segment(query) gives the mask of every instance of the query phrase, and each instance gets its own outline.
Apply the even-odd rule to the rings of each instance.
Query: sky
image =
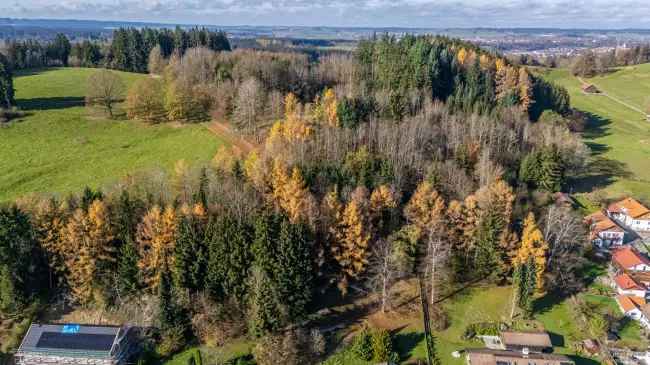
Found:
[[[461,27],[541,27],[564,28],[650,28],[650,0],[0,0],[0,17],[137,21],[216,25],[354,26],[361,27],[417,27],[438,28]]]

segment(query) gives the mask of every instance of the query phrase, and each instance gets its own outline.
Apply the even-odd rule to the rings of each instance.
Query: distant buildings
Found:
[[[125,364],[135,348],[133,341],[133,334],[130,328],[124,327],[102,326],[92,326],[68,324],[61,325],[57,324],[32,324],[26,334],[15,356],[17,365],[46,365],[63,364],[86,365],[120,365]]]

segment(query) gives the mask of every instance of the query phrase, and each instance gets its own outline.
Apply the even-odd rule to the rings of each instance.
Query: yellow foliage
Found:
[[[445,204],[443,199],[428,181],[423,181],[418,187],[405,208],[404,214],[408,221],[416,226],[422,232],[432,229],[438,229],[444,221]]]
[[[236,156],[231,147],[222,146],[214,157],[212,161],[213,166],[220,171],[227,173],[232,173],[235,169],[239,160],[238,156]]]
[[[397,204],[394,191],[386,185],[381,185],[372,192],[370,199],[370,209],[373,214],[375,214],[386,208],[396,208]]]
[[[482,54],[479,59],[480,67],[485,70],[490,69],[492,65],[492,61],[490,57],[484,54]]]
[[[288,121],[295,119],[298,119],[299,109],[298,107],[299,105],[297,97],[292,93],[288,93],[285,97],[284,103],[285,107],[285,119]]]
[[[519,94],[522,110],[528,111],[533,103],[534,103],[532,91],[532,82],[529,74],[525,67],[521,67],[519,70],[519,84],[518,82],[519,90]]]
[[[544,273],[546,269],[546,256],[548,248],[548,244],[544,240],[543,234],[536,224],[534,214],[531,212],[524,221],[521,244],[516,256],[513,260],[513,265],[518,266],[527,262],[530,257],[534,258],[536,270],[536,278],[537,290],[541,292],[544,288]]]
[[[146,284],[151,292],[155,292],[160,284],[160,273],[166,268],[171,268],[173,264],[173,254],[178,226],[175,211],[171,206],[167,206],[163,212],[159,206],[154,206],[147,213],[138,227],[136,239],[140,256],[140,260],[138,264]]]
[[[275,159],[273,164],[271,176],[271,198],[275,205],[284,210],[291,222],[295,223],[301,220],[309,220],[309,214],[313,199],[305,184],[304,180],[300,171],[297,167],[293,168],[291,175],[288,174],[286,165],[279,159]]]
[[[468,52],[464,49],[466,48],[461,48],[458,52],[456,56],[459,64],[464,65],[468,57]]]
[[[323,111],[327,124],[331,127],[339,127],[339,122],[337,108],[337,100],[336,95],[332,89],[328,88],[324,92],[322,101]]]
[[[505,69],[506,65],[505,61],[503,59],[499,58],[495,61],[495,66],[497,74],[498,73]]]

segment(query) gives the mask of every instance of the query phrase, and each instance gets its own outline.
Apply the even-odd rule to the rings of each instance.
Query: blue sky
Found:
[[[0,17],[118,20],[223,25],[295,25],[432,27],[552,27],[577,28],[650,28],[650,0],[0,0]]]

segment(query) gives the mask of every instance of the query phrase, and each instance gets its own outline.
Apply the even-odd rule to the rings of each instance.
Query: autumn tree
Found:
[[[314,199],[306,186],[300,170],[295,166],[289,175],[287,168],[280,159],[275,159],[273,165],[271,177],[271,197],[273,202],[286,213],[290,220],[294,223],[301,221],[307,222],[312,216],[311,212],[314,208]]]
[[[150,74],[155,75],[161,75],[163,72],[166,65],[166,61],[162,53],[160,45],[156,45],[156,46],[152,48],[149,54],[148,59],[148,66],[147,68]]]
[[[531,257],[533,259],[535,270],[535,275],[536,289],[538,293],[543,291],[545,287],[544,278],[544,274],[546,270],[546,257],[548,249],[548,245],[545,241],[541,231],[537,226],[534,215],[531,211],[524,221],[521,241],[521,245],[512,263],[516,266],[520,266],[526,264]]]
[[[430,301],[432,306],[437,295],[436,288],[440,279],[439,275],[442,272],[450,253],[450,244],[446,233],[445,210],[445,204],[442,198],[429,182],[424,181],[417,188],[404,210],[404,214],[410,224],[414,225],[419,233],[419,239],[424,248],[423,252],[426,258],[425,271],[425,275],[429,278],[431,290]]]
[[[531,77],[525,67],[521,67],[519,70],[519,79],[518,84],[519,90],[520,104],[523,110],[527,112],[531,109],[533,102],[534,104],[533,95],[533,89]]]
[[[143,218],[137,230],[136,241],[140,258],[138,265],[140,269],[144,283],[150,291],[156,292],[160,282],[160,269],[173,267],[173,254],[176,241],[178,225],[176,213],[173,207],[168,206],[163,210],[157,205],[151,208]]]
[[[124,83],[119,75],[112,71],[102,69],[91,74],[87,80],[86,97],[86,105],[98,106],[104,109],[112,119],[114,116],[114,108],[117,103],[122,100],[125,89]]]
[[[49,268],[49,284],[51,289],[58,284],[64,279],[66,269],[65,262],[65,256],[66,250],[64,237],[66,222],[66,215],[63,209],[61,209],[58,202],[54,199],[47,199],[39,202],[34,215],[34,229],[37,240],[46,255]]]
[[[264,95],[262,85],[254,78],[250,78],[242,83],[238,89],[233,112],[233,123],[240,129],[248,132],[252,132],[256,128],[264,110]]]
[[[333,213],[339,218],[331,229],[333,240],[331,245],[331,249],[333,256],[341,268],[342,273],[342,277],[338,285],[340,290],[345,294],[350,280],[355,279],[364,271],[368,262],[369,250],[372,229],[369,218],[367,190],[362,187],[358,187],[353,194],[353,196],[342,211],[339,213]],[[336,209],[338,204],[336,196],[330,195],[328,205],[330,205],[332,210]]]
[[[164,102],[164,93],[161,81],[153,78],[144,78],[135,82],[128,91],[126,101],[127,116],[131,119],[137,119],[149,123],[158,123],[164,121],[166,117]]]

